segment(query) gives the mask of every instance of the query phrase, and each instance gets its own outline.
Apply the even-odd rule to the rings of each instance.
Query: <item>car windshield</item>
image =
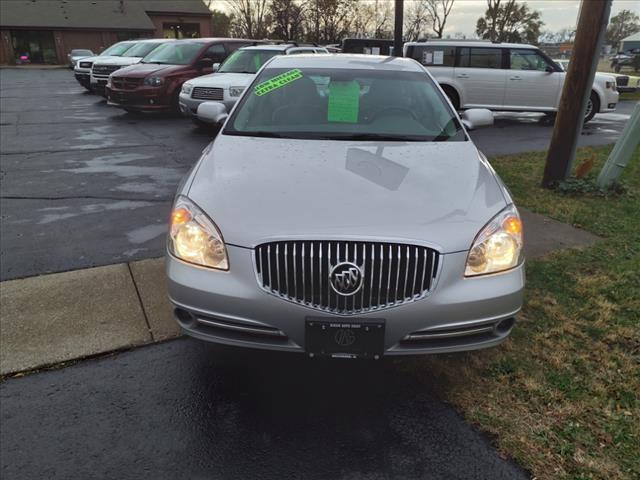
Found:
[[[249,50],[238,50],[231,55],[222,65],[218,71],[218,73],[246,73],[255,74],[267,60],[275,56],[282,54],[282,52],[278,50],[258,50],[253,49]]]
[[[156,48],[162,44],[162,42],[140,42],[126,51],[122,56],[125,57],[145,57]]]
[[[89,50],[72,50],[71,53],[72,56],[93,56],[93,52],[92,52]]]
[[[99,55],[121,56],[129,49],[134,46],[137,42],[121,42],[113,45],[106,49]]]
[[[227,123],[224,134],[235,135],[288,138],[355,140],[444,141],[466,139],[459,121],[432,80],[422,72],[352,69],[315,69],[311,68],[289,69],[267,68],[256,78]]]
[[[142,63],[154,63],[161,64],[184,65],[190,64],[197,56],[203,47],[203,43],[193,42],[176,42],[174,43],[166,43],[154,50],[142,60]]]

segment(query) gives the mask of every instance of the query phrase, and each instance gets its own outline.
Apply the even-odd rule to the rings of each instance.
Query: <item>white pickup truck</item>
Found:
[[[100,60],[106,60],[110,58],[116,58],[121,56],[136,44],[136,41],[123,41],[112,45],[96,56],[82,58],[74,65],[74,75],[79,84],[91,92],[91,81],[90,83],[91,70],[94,62]]]
[[[553,115],[557,110],[566,74],[560,66],[534,45],[495,43],[484,41],[464,41],[434,40],[425,42],[409,42],[404,44],[404,56],[412,58],[424,65],[439,83],[456,109],[485,108],[496,111],[539,112]],[[585,116],[585,122],[591,120],[596,113],[615,111],[619,96],[613,75],[599,74],[595,78]]]
[[[120,56],[114,57],[107,57],[103,59],[96,59],[93,63],[90,78],[90,84],[91,90],[104,95],[106,85],[110,74],[121,68],[138,63],[147,55],[162,45],[175,41],[174,39],[147,39],[137,41],[137,43]]]

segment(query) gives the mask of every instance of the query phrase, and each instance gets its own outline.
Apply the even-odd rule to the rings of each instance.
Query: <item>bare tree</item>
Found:
[[[268,12],[270,0],[226,0],[234,20],[233,27],[234,33],[239,36],[250,38],[264,38],[268,36],[269,24]]]
[[[307,20],[308,25],[306,30],[309,38],[313,41],[327,43],[335,43],[339,42],[351,32],[354,23],[353,12],[357,0],[309,0]]]
[[[432,29],[437,38],[442,38],[443,33],[445,28],[447,19],[453,6],[455,0],[423,0],[432,24]]]
[[[273,23],[273,37],[285,40],[296,40],[301,38],[304,34],[304,30],[303,26],[305,17],[306,8],[306,4],[295,0],[272,0],[269,9],[269,14]]]
[[[425,31],[430,21],[430,17],[424,0],[419,0],[410,3],[405,16],[405,37],[410,41],[416,41],[427,36]]]

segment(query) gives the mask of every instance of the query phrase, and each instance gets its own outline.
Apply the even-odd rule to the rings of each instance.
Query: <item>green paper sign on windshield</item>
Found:
[[[274,90],[282,87],[290,83],[303,77],[302,71],[298,69],[294,69],[276,76],[266,81],[259,84],[254,87],[254,92],[256,96],[262,96]]]
[[[332,122],[357,123],[359,111],[360,87],[356,81],[348,82],[331,82],[329,85],[328,121]]]

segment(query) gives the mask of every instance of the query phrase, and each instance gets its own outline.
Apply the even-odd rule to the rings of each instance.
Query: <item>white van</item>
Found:
[[[468,41],[430,40],[426,42],[409,42],[404,44],[404,56],[412,58],[424,65],[439,83],[456,109],[485,108],[496,111],[539,112],[553,115],[557,110],[566,74],[563,69],[536,46],[521,44],[495,43],[485,41]],[[585,122],[591,120],[596,113],[615,111],[619,96],[613,75],[596,74],[585,116]]]

